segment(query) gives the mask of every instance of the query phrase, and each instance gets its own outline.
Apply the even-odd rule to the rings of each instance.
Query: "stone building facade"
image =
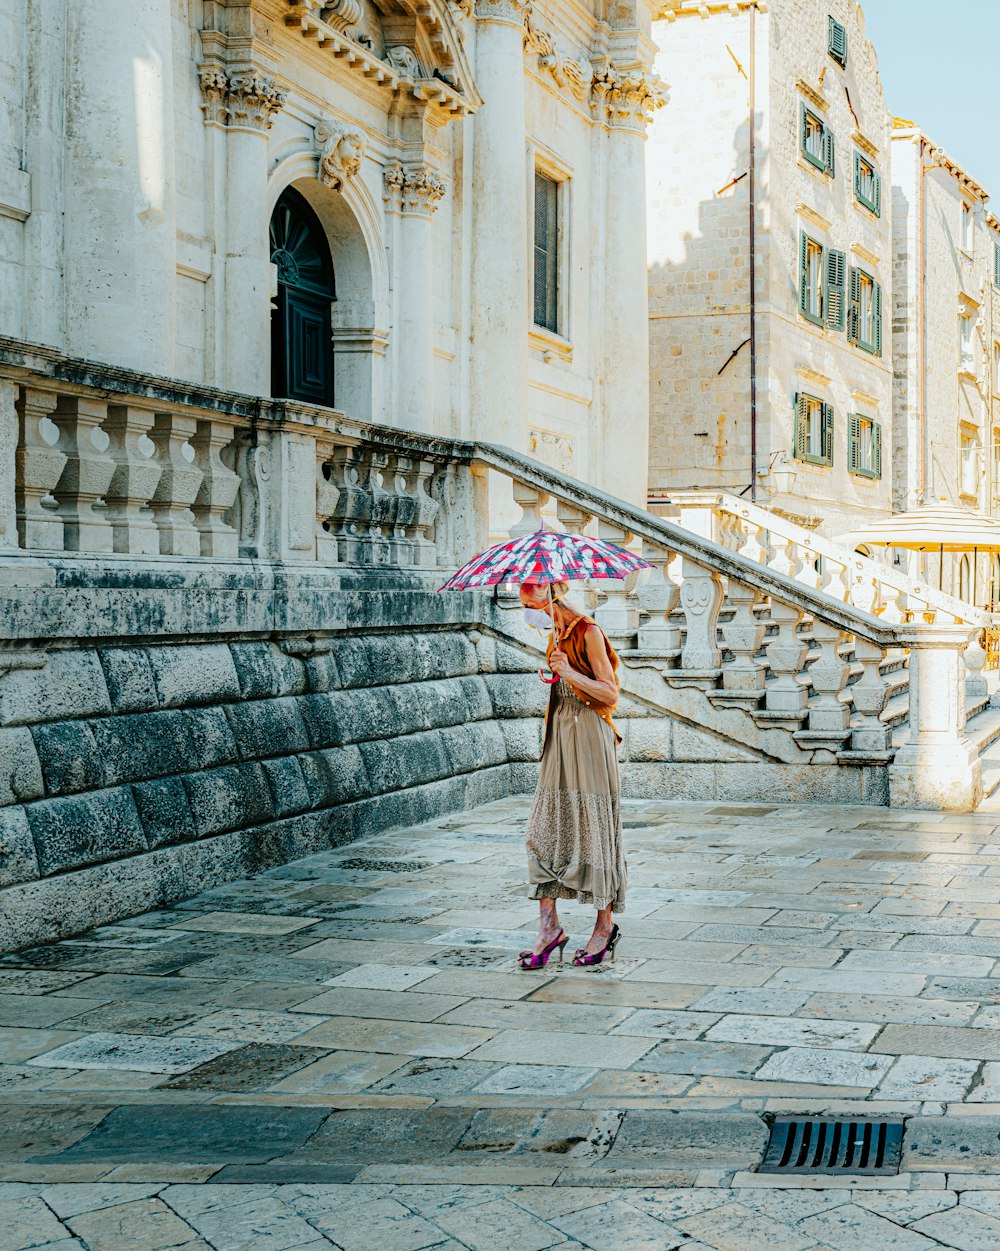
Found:
[[[256,396],[287,396],[402,428],[466,437],[487,435],[638,500],[645,488],[646,396],[645,276],[642,228],[644,128],[663,95],[648,71],[652,56],[646,0],[620,5],[606,21],[600,5],[563,2],[436,0],[419,7],[354,0],[136,0],[126,24],[112,0],[70,6],[39,0],[29,8],[4,0],[5,62],[0,80],[0,325],[8,335],[79,357]]]
[[[1000,510],[1000,222],[988,209],[989,193],[913,122],[896,118],[892,135],[892,173],[894,278],[893,323],[894,406],[893,505],[898,510],[938,499],[995,514]],[[970,556],[945,557],[944,583],[964,599],[977,589],[977,602],[1000,601],[1000,563],[982,555],[974,572]],[[938,575],[936,560],[930,573]]]
[[[661,6],[653,27],[664,73],[681,66],[671,77],[670,107],[651,126],[647,180],[650,307],[650,495],[653,499],[690,488],[728,488],[834,534],[889,511],[891,502],[892,388],[890,326],[892,279],[892,199],[889,188],[889,127],[874,53],[856,0],[771,0],[765,3],[703,3],[675,0]],[[751,74],[753,95],[754,239],[750,238]],[[751,264],[754,269],[755,343],[751,343]],[[756,405],[751,411],[751,352],[755,347]]]

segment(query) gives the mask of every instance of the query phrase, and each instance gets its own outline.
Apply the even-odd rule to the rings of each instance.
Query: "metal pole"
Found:
[[[755,27],[756,5],[750,7],[749,105],[749,166],[748,177],[749,199],[749,268],[750,398],[751,485],[751,501],[757,502],[757,409],[756,366],[757,362],[756,345],[756,300],[755,249],[756,233],[755,210]]]

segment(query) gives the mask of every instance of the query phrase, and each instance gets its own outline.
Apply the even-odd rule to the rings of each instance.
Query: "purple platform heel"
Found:
[[[544,967],[554,949],[558,947],[560,960],[562,959],[563,951],[568,941],[568,935],[562,930],[559,935],[538,954],[530,950],[519,953],[519,965],[522,970],[536,970]]]
[[[615,948],[620,937],[620,932],[617,924],[615,924],[605,948],[597,952],[587,953],[585,949],[578,949],[573,960],[574,965],[580,967],[588,967],[595,966],[607,959],[614,960]]]

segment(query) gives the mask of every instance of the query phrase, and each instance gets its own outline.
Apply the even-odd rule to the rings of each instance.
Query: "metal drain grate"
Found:
[[[904,1122],[900,1119],[777,1118],[774,1122],[764,1159],[758,1171],[767,1173],[865,1175],[893,1175],[899,1172]]]

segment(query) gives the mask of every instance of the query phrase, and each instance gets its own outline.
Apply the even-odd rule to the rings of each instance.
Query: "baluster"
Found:
[[[438,468],[434,462],[417,458],[399,458],[398,463],[403,470],[407,488],[413,500],[412,517],[406,528],[406,535],[413,546],[412,564],[417,568],[435,568],[438,563],[438,553],[436,541],[437,522],[440,506],[431,494],[433,477]]]
[[[154,445],[156,462],[161,472],[156,488],[150,499],[150,508],[159,533],[159,550],[161,554],[191,556],[200,554],[200,536],[190,518],[190,509],[199,491],[204,473],[185,456],[183,449],[194,436],[197,425],[196,418],[172,412],[158,412],[155,417],[149,436]]]
[[[233,506],[239,486],[239,476],[221,461],[221,452],[231,444],[235,436],[234,427],[228,422],[206,419],[197,421],[196,432],[190,441],[195,453],[195,466],[202,471],[201,485],[191,507],[195,517],[195,525],[199,533],[201,555],[227,559],[236,557],[238,553],[238,537],[235,529],[223,521],[223,514]]]
[[[802,671],[809,651],[798,632],[804,615],[799,608],[771,598],[770,617],[778,628],[767,644],[766,655],[773,679],[765,685],[765,709],[761,715],[768,720],[792,729],[799,728],[806,715],[807,691],[797,678]]]
[[[17,530],[20,547],[27,549],[63,550],[63,521],[57,511],[57,503],[52,493],[60,478],[67,460],[66,454],[45,440],[42,433],[42,423],[53,411],[57,402],[57,395],[25,386],[16,405],[19,422],[19,440],[15,462]]]
[[[335,480],[335,468],[333,463],[334,445],[331,440],[318,436],[316,446],[316,559],[325,564],[335,564],[338,560],[337,540],[334,533],[340,492]]]
[[[795,576],[796,580],[814,589],[819,589],[823,579],[823,574],[820,567],[824,563],[808,540],[800,544],[796,544],[796,554],[797,560]]]
[[[978,700],[988,696],[987,681],[983,671],[986,659],[986,653],[982,643],[982,632],[978,631],[970,640],[964,652],[964,660],[966,668],[965,683],[965,692],[968,700]]]
[[[547,492],[515,479],[512,484],[514,500],[522,511],[522,515],[514,525],[510,527],[509,534],[512,539],[531,534],[546,527],[540,513],[550,498]]]
[[[682,556],[680,598],[686,625],[686,633],[681,656],[682,668],[694,676],[709,680],[714,684],[721,666],[721,651],[718,645],[718,620],[723,598],[721,578],[714,570],[698,564],[687,556]]]
[[[735,609],[732,618],[722,624],[721,630],[727,648],[734,658],[722,668],[723,689],[718,696],[748,709],[757,708],[764,695],[766,673],[764,667],[756,657],[767,629],[755,611],[763,599],[758,590],[729,578],[726,601]]]
[[[281,455],[281,432],[245,427],[237,430],[235,470],[240,482],[233,510],[233,523],[238,533],[238,548],[241,558],[265,559],[281,554],[273,520],[281,502],[270,489],[273,458]]]
[[[97,450],[92,434],[107,418],[107,405],[103,400],[61,395],[50,420],[59,428],[58,450],[66,455],[66,462],[53,493],[59,504],[59,513],[63,521],[63,541],[65,550],[104,552],[113,551],[112,527],[105,514],[103,498],[115,471],[115,462],[106,454]]]
[[[774,571],[787,577],[793,577],[793,569],[795,568],[794,541],[772,531],[768,533],[767,546],[767,565]]]
[[[363,450],[359,447],[341,445],[334,448],[331,460],[338,497],[333,518],[333,531],[336,539],[339,561],[353,565],[367,563],[370,546],[370,524],[372,513],[372,501],[367,482],[363,477],[365,467]]]
[[[366,448],[363,457],[363,478],[368,489],[371,505],[367,550],[367,563],[382,565],[397,563],[394,556],[395,544],[393,538],[397,507],[397,496],[384,485],[389,461],[389,454]]]
[[[848,603],[850,595],[850,567],[830,556],[824,556],[822,562],[822,573],[819,588],[824,593],[841,602]]]
[[[557,516],[566,534],[581,536],[593,519],[590,513],[561,499],[557,499]],[[598,606],[598,593],[593,579],[585,579],[579,583],[578,592],[582,597],[586,607],[592,614]]]
[[[865,612],[875,614],[877,606],[878,587],[875,580],[870,571],[866,570],[864,562],[854,558],[848,571],[849,585],[849,603]]]
[[[680,588],[670,576],[669,571],[672,554],[661,546],[644,539],[642,556],[653,565],[648,578],[639,588],[638,597],[640,608],[649,616],[640,626],[638,634],[638,647],[661,656],[679,656],[681,643],[680,629],[670,621],[680,599]]]
[[[813,699],[808,703],[808,729],[795,735],[800,744],[834,751],[840,750],[850,735],[850,709],[839,697],[849,679],[850,666],[841,654],[840,649],[845,633],[838,627],[813,618],[813,643],[819,650],[819,656],[809,665],[808,674],[812,682]]]
[[[740,544],[736,550],[749,559],[761,564],[768,564],[767,533],[762,527],[745,518],[742,522],[742,535]]]
[[[855,716],[850,738],[851,752],[879,758],[888,756],[892,746],[892,729],[881,720],[889,696],[889,686],[880,668],[885,654],[882,646],[855,635],[855,659],[862,667],[862,677],[850,687]]]
[[[148,504],[154,493],[162,472],[161,466],[141,451],[140,441],[153,427],[155,415],[152,411],[127,405],[108,405],[108,417],[102,426],[109,439],[108,452],[116,466],[105,495],[107,514],[112,524],[113,548],[116,552],[139,554],[158,554],[160,550],[158,530]]]
[[[894,586],[885,582],[880,582],[878,590],[880,605],[880,610],[878,614],[887,623],[898,624],[907,620],[909,616],[908,601],[907,593],[903,588]]]
[[[624,579],[601,579],[600,584],[607,597],[594,614],[595,619],[607,635],[631,646],[639,627],[639,605],[634,593],[639,577],[638,571]],[[599,519],[598,534],[601,539],[626,547],[633,540],[633,535],[618,525]]]

